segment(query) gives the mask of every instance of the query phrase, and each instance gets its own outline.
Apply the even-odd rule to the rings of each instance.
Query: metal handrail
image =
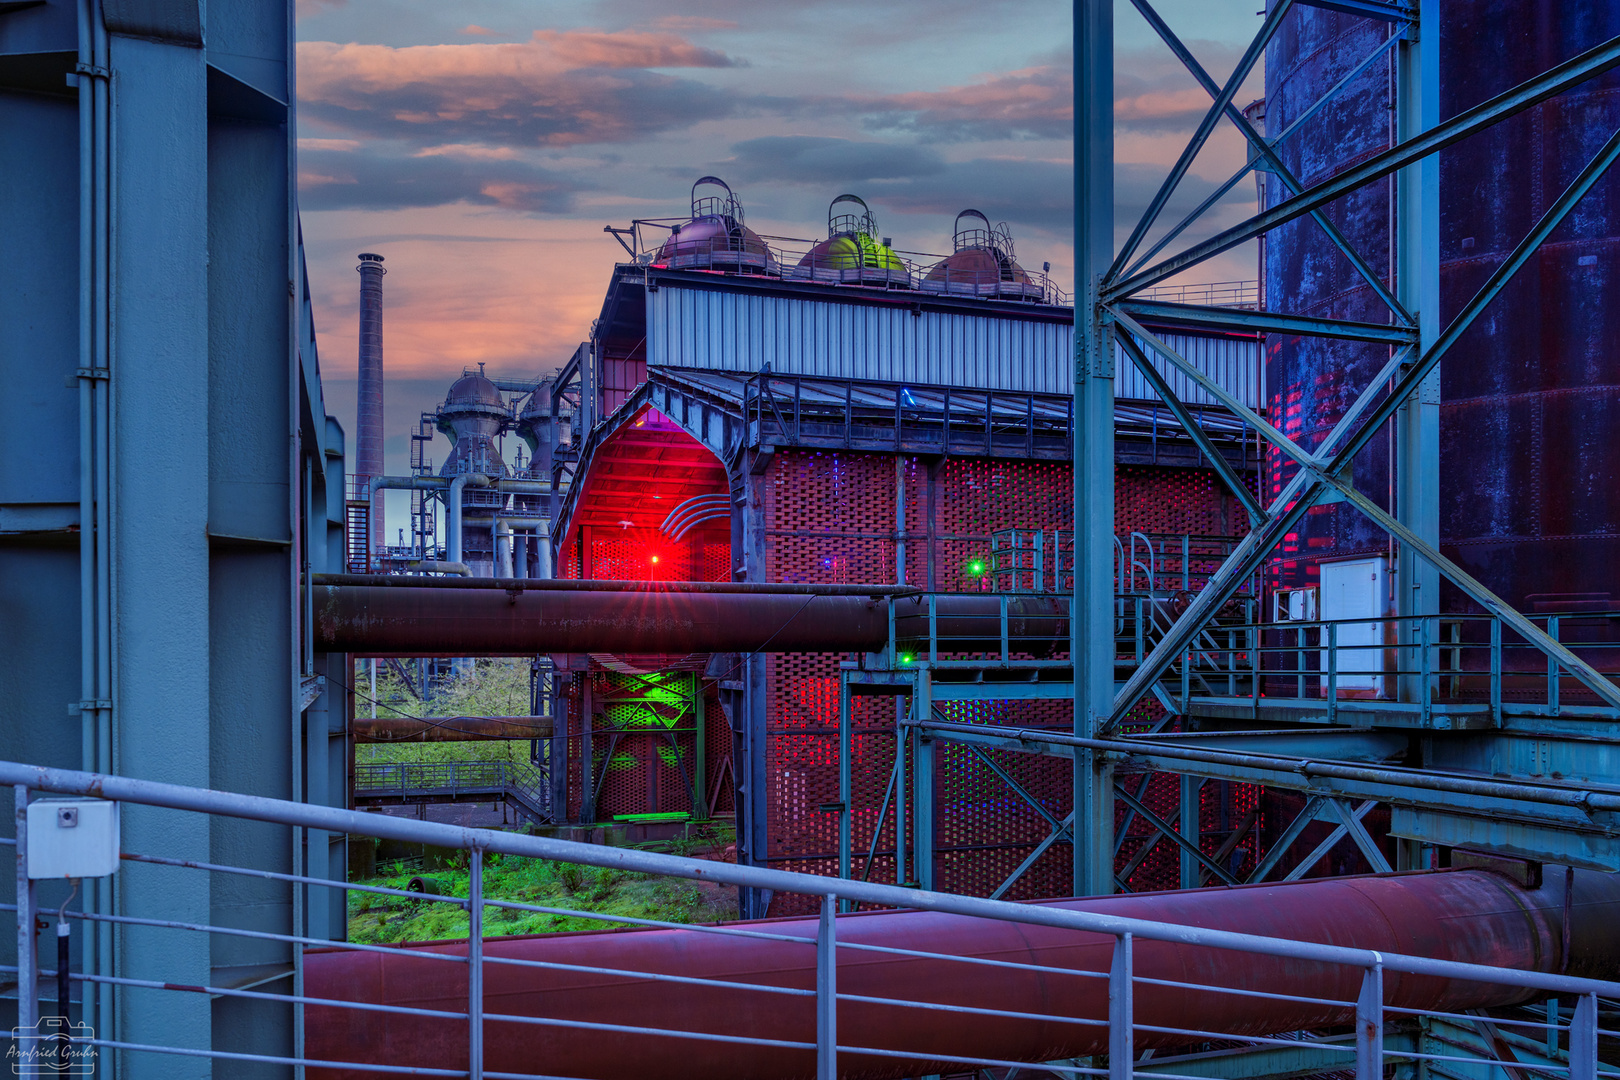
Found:
[[[1133,974],[1133,947],[1138,938],[1343,966],[1362,972],[1362,992],[1353,1004],[1358,1030],[1375,1035],[1352,1046],[1318,1039],[1235,1036],[1243,1044],[1280,1043],[1332,1053],[1354,1053],[1360,1080],[1381,1078],[1383,1057],[1438,1058],[1383,1045],[1384,1001],[1382,974],[1386,970],[1572,995],[1576,1006],[1569,1023],[1549,1026],[1569,1039],[1568,1072],[1573,1080],[1597,1080],[1597,996],[1620,997],[1620,983],[1486,966],[1116,916],[1094,911],[1012,903],[525,835],[482,830],[155,782],[0,762],[0,782],[16,786],[19,815],[34,791],[86,796],[325,831],[433,844],[468,851],[467,896],[420,895],[415,900],[449,904],[467,911],[470,927],[463,960],[469,973],[465,1010],[437,1009],[214,986],[186,986],[118,975],[81,973],[82,982],[199,993],[275,1003],[390,1012],[469,1024],[467,1069],[459,1075],[484,1076],[483,1042],[485,1022],[571,1026],[588,1030],[815,1050],[819,1077],[836,1076],[838,1054],[867,1055],[1000,1067],[1039,1064],[932,1052],[926,1046],[899,1050],[844,1045],[837,1040],[837,1001],[929,1010],[950,1009],[947,1004],[839,992],[838,949],[969,963],[989,962],[982,958],[838,940],[836,914],[840,899],[1108,935],[1114,938],[1113,962],[1107,972],[1021,962],[1019,968],[1071,978],[1107,979],[1110,1005],[1107,1017],[1063,1017],[977,1007],[956,1012],[1105,1025],[1111,1060],[1132,1062],[1138,1030],[1230,1039],[1227,1033],[1133,1022],[1133,987],[1155,981]],[[600,974],[608,969],[588,964],[485,957],[482,912],[487,906],[575,915],[604,922],[669,926],[689,933],[798,942],[815,950],[815,987],[796,996],[814,996],[816,1020],[814,1042],[638,1026],[634,1017],[613,1024],[487,1012],[483,986],[485,961]],[[691,926],[488,899],[483,888],[485,856],[496,853],[820,897],[821,917],[814,937],[733,926]],[[142,1043],[143,1049],[211,1058],[344,1067],[356,1064]],[[42,972],[31,948],[18,957],[19,1021],[26,1028],[36,1017],[36,981]],[[347,888],[346,883],[253,869],[135,856],[199,872],[227,872]],[[38,914],[31,887],[10,908],[29,927]],[[1105,1070],[1060,1064],[1056,1071],[1071,1075],[1106,1075]],[[15,843],[21,881],[26,881],[27,850],[21,835]],[[1196,984],[1201,992],[1251,994],[1248,988]],[[135,1045],[108,1038],[85,1038],[83,1044],[109,1048]],[[177,923],[174,928],[237,934],[233,928]],[[783,988],[722,982],[729,988],[780,994]],[[91,912],[72,916],[87,922],[130,918]],[[255,935],[306,944],[308,939],[255,931]],[[652,974],[663,981],[713,982],[685,976]],[[452,1070],[420,1068],[425,1075],[458,1075]]]

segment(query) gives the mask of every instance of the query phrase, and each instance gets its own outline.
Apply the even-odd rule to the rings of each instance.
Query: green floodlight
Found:
[[[986,567],[982,559],[973,559],[967,565],[968,576],[979,577],[984,575]]]

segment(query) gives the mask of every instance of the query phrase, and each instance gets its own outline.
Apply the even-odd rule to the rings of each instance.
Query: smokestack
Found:
[[[383,255],[362,252],[357,270],[361,275],[358,346],[358,395],[355,474],[357,481],[368,483],[373,478],[385,475],[383,447],[384,432],[383,384],[382,296]],[[386,545],[381,505],[376,493],[370,494],[370,552],[380,552]]]

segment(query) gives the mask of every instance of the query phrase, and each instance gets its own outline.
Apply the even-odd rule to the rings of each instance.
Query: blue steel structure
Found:
[[[1452,774],[1448,798],[1393,816],[1401,867],[1425,866],[1449,847],[1482,848],[1525,858],[1620,869],[1607,820],[1578,810],[1550,822],[1497,803],[1467,784],[1482,778],[1554,784],[1554,802],[1613,790],[1619,780],[1609,746],[1620,733],[1620,688],[1592,665],[1607,659],[1602,640],[1576,651],[1558,640],[1558,620],[1526,617],[1440,549],[1440,359],[1480,318],[1620,156],[1620,132],[1609,138],[1444,324],[1439,293],[1441,206],[1439,153],[1561,93],[1573,91],[1620,64],[1620,39],[1595,43],[1521,83],[1477,102],[1455,99],[1441,120],[1443,18],[1461,18],[1463,5],[1274,0],[1238,65],[1222,84],[1207,73],[1147,0],[1132,4],[1213,100],[1192,139],[1122,247],[1115,249],[1113,227],[1111,81],[1113,4],[1084,0],[1076,6],[1077,167],[1076,508],[1083,527],[1076,535],[1075,739],[1029,736],[1025,745],[1061,746],[1076,759],[1076,806],[1085,807],[1090,823],[1076,831],[1076,892],[1110,892],[1114,786],[1109,755],[1153,755],[1112,738],[1128,711],[1157,686],[1178,698],[1189,729],[1268,728],[1242,737],[1246,750],[1297,761],[1299,723],[1335,732],[1306,753],[1404,763],[1418,771],[1386,770],[1382,798],[1398,806],[1417,797],[1401,789],[1440,769]],[[1113,540],[1110,471],[1084,465],[1109,460],[1115,340],[1146,377],[1160,364],[1186,375],[1263,434],[1272,455],[1290,464],[1290,479],[1263,499],[1245,498],[1253,530],[1116,687],[1116,612],[1102,588]],[[1236,631],[1214,620],[1224,604],[1267,560],[1313,506],[1340,501],[1390,536],[1399,553],[1398,601],[1386,623],[1398,635],[1381,667],[1394,689],[1381,700],[1341,701],[1337,683],[1346,653],[1335,639],[1355,626],[1307,619],[1314,656],[1306,663],[1302,631],[1254,622]],[[1196,373],[1183,357],[1138,321],[1149,316],[1162,323],[1381,345],[1386,358],[1363,373],[1325,439],[1306,447]],[[1371,312],[1351,319],[1300,311],[1235,311],[1143,299],[1142,292],[1279,227],[1310,228],[1373,299]],[[1273,138],[1256,130],[1232,102],[1240,86],[1284,25],[1322,15],[1311,7],[1389,24],[1388,37]],[[1302,182],[1284,143],[1385,55],[1391,57],[1396,122],[1392,146]],[[1172,229],[1157,219],[1214,129],[1229,120],[1249,143],[1251,159],[1221,190],[1228,190],[1252,169],[1265,171],[1272,196],[1254,217],[1162,257],[1160,253],[1214,204],[1219,191]],[[1328,807],[1377,870],[1385,863],[1345,805],[1312,783],[1288,783],[1271,761],[1207,758],[1207,770],[1158,759],[1169,771],[1302,788],[1312,793],[1296,825]],[[1484,702],[1437,704],[1449,656],[1455,683],[1462,638],[1440,616],[1441,577],[1473,603],[1482,632],[1467,639],[1489,693]],[[1367,184],[1393,177],[1390,228],[1373,235],[1392,244],[1393,260],[1371,257],[1345,235],[1346,206]],[[1390,424],[1396,429],[1393,501],[1357,490],[1350,467]],[[1545,702],[1504,706],[1504,639],[1510,652],[1535,651]],[[1272,646],[1297,656],[1292,672],[1311,670],[1313,690],[1293,695],[1267,683]],[[1226,686],[1194,685],[1217,657],[1226,662]],[[1577,714],[1559,703],[1559,686],[1579,690],[1586,704]],[[1180,739],[1181,747],[1218,750],[1222,738]],[[1390,732],[1423,732],[1411,745],[1392,746]],[[1513,5],[1490,5],[1480,18],[1508,19]],[[1182,842],[1171,821],[1151,819],[1161,834]],[[942,735],[941,726],[925,715],[918,723]]]
[[[312,653],[306,574],[341,568],[344,433],[324,405],[297,215],[292,4],[243,0],[57,0],[0,5],[0,207],[0,415],[9,462],[0,483],[0,625],[9,653],[0,670],[0,740],[13,758],[317,804],[344,806],[348,760],[342,660]],[[132,866],[88,886],[84,901],[91,913],[189,920],[329,938],[344,935],[342,895],[263,878],[222,886],[182,880],[171,867]],[[151,926],[104,924],[75,943],[74,966],[110,978],[137,964],[150,979],[290,991],[298,984],[297,951],[285,943],[248,938],[176,941]],[[291,1053],[298,1039],[294,1008],[267,1013],[199,994],[169,1001],[139,988],[98,982],[83,1000],[83,1020],[112,1039],[166,1032],[182,1046],[234,1045],[265,1053]],[[340,881],[346,872],[341,834],[226,819],[179,821],[159,809],[127,808],[123,842],[185,859],[237,861]],[[109,1052],[103,1062],[125,1077],[203,1074],[206,1066]],[[39,902],[59,905],[67,887],[44,883]]]

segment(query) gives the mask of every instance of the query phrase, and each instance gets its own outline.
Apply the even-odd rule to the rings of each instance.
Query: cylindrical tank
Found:
[[[676,269],[713,269],[739,273],[778,274],[780,267],[765,241],[745,225],[742,203],[719,177],[705,176],[695,182],[692,191],[690,221],[672,228],[671,234],[654,257],[654,262]],[[717,189],[725,194],[699,194],[699,188]]]
[[[358,339],[358,366],[355,480],[367,486],[372,479],[386,474],[384,456],[383,326],[382,284],[384,256],[362,252],[357,270],[361,276]],[[386,544],[385,524],[380,499],[371,495],[370,550],[374,553],[381,551]]]
[[[1515,607],[1530,614],[1611,607],[1620,597],[1620,444],[1611,434],[1620,412],[1620,296],[1616,292],[1616,239],[1620,232],[1620,175],[1603,179],[1441,364],[1440,525],[1443,551]],[[1620,123],[1620,76],[1601,76],[1446,150],[1440,163],[1441,326],[1455,316]],[[1439,40],[1442,121],[1620,33],[1620,3],[1572,4],[1551,0],[1458,0],[1437,6],[1440,26],[1423,28],[1426,41]],[[1309,447],[1319,441],[1389,355],[1386,348],[1271,335],[1266,354],[1271,416],[1285,432]],[[1267,126],[1280,132],[1392,32],[1390,24],[1302,6],[1292,12],[1267,55]],[[1385,308],[1313,222],[1303,217],[1267,237],[1264,272],[1268,306],[1279,311],[1385,323]],[[1316,182],[1390,144],[1392,73],[1381,61],[1281,145],[1283,158],[1305,185]],[[1385,551],[1389,539],[1345,503],[1313,508],[1284,546],[1274,580],[1287,588],[1315,584],[1317,559]],[[1332,219],[1380,275],[1390,266],[1390,183],[1366,186],[1330,207]],[[1386,429],[1353,466],[1358,488],[1386,506],[1391,499],[1391,448]],[[1293,474],[1274,454],[1266,482],[1274,496]],[[1474,611],[1459,589],[1442,589],[1442,611]],[[1267,197],[1273,205],[1287,195],[1272,177]]]
[[[467,372],[452,385],[436,415],[436,428],[455,444],[439,473],[449,477],[472,473],[498,479],[510,475],[496,441],[512,418],[497,386],[482,374],[482,364],[478,373]],[[462,561],[479,577],[492,577],[495,573],[495,536],[489,526],[466,524],[462,530]],[[494,511],[505,507],[506,497],[491,489],[467,485],[462,491],[462,517],[487,517]]]
[[[953,231],[953,254],[931,267],[921,284],[921,288],[955,294],[1001,298],[1039,300],[1044,298],[1044,291],[1016,261],[1010,232],[1005,224],[993,227],[983,212],[970,208],[958,213]]]
[[[815,1074],[811,1051],[566,1026],[569,1021],[802,1042],[815,1039],[814,1000],[727,987],[657,982],[623,972],[651,972],[779,987],[814,989],[816,921],[784,919],[759,928],[808,942],[725,937],[679,930],[616,931],[486,940],[483,955],[597,970],[487,963],[484,969],[485,1012],[546,1019],[540,1024],[485,1020],[485,1067],[605,1080],[707,1080],[720,1077],[795,1080]],[[839,1076],[867,1080],[962,1071],[951,1057],[1036,1062],[1108,1051],[1108,980],[1071,974],[1110,971],[1113,936],[930,912],[896,911],[840,916],[836,941],[943,954],[940,959],[841,949],[837,964],[840,1045],[890,1051],[891,1057],[840,1051]],[[1611,978],[1616,967],[1617,876],[1579,872],[1567,905],[1563,873],[1548,869],[1546,887],[1532,891],[1489,871],[1432,872],[1062,901],[1056,907],[1314,943],[1545,972]],[[1135,1046],[1164,1048],[1200,1041],[1157,1028],[1195,1028],[1237,1037],[1349,1024],[1361,986],[1360,968],[1137,938],[1133,946]],[[466,966],[422,957],[420,951],[466,955],[462,941],[394,953],[318,951],[305,956],[305,992],[313,997],[463,1012],[468,999]],[[314,1005],[306,1011],[306,1053],[317,1059],[455,1069],[466,1063],[466,1023]],[[1451,1012],[1525,1001],[1537,995],[1523,988],[1384,970],[1385,1006]],[[962,963],[948,957],[997,959],[1065,969],[1060,974]],[[978,1010],[966,1012],[909,1007],[905,1003],[932,1003]],[[320,1077],[362,1077],[372,1073],[331,1070]],[[1080,1023],[1017,1017],[1016,1013],[1063,1017]],[[1251,992],[1216,993],[1201,986]]]
[[[912,282],[909,267],[893,249],[888,238],[877,239],[874,214],[858,196],[846,193],[836,197],[829,206],[828,237],[810,249],[795,268],[794,276],[838,282],[909,287]]]

